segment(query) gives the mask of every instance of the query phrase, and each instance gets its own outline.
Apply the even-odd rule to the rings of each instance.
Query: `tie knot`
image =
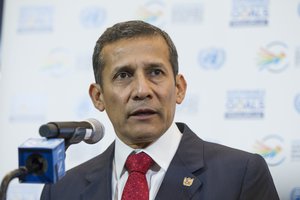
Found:
[[[153,164],[154,162],[152,158],[150,156],[143,152],[137,154],[133,154],[129,155],[126,161],[126,167],[129,172],[129,173],[134,172],[139,172],[145,174]]]

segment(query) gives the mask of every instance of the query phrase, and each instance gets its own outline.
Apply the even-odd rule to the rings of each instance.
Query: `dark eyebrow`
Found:
[[[153,62],[149,63],[145,63],[145,64],[147,67],[148,68],[166,68],[166,66],[159,62]]]
[[[117,72],[124,71],[132,71],[133,70],[132,67],[129,66],[129,65],[126,65],[122,66],[117,66],[112,72],[113,75],[117,73]]]
[[[121,71],[128,72],[133,72],[135,69],[136,68],[130,65],[121,65],[116,67],[115,67],[113,71],[112,72],[112,76],[114,76],[119,72],[123,72]],[[145,66],[144,70],[149,70],[157,68],[164,69],[166,69],[166,67],[163,63],[159,62],[146,62],[142,64]]]

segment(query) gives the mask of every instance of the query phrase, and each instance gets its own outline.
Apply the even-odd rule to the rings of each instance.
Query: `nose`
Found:
[[[151,98],[151,83],[144,74],[136,74],[135,81],[133,82],[134,86],[133,95],[133,99],[136,100],[143,100],[149,98]]]

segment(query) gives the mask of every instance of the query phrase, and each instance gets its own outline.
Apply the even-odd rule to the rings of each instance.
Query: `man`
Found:
[[[132,176],[126,161],[133,155],[146,155],[151,161],[142,179],[146,181],[146,186],[142,188],[144,193],[140,194],[140,185],[145,183],[134,183],[129,192],[134,192],[128,199],[155,199],[160,200],[169,199],[218,200],[222,199],[227,200],[239,199],[244,200],[279,200],[272,178],[265,162],[261,156],[245,152],[220,145],[203,141],[183,123],[174,123],[175,106],[183,101],[187,86],[183,75],[178,73],[178,58],[176,49],[168,34],[156,27],[141,21],[129,21],[114,25],[103,33],[96,44],[93,57],[93,65],[96,82],[90,86],[89,93],[95,107],[100,111],[106,111],[117,136],[115,142],[102,154],[68,171],[65,177],[56,184],[45,186],[41,199],[86,199],[90,200],[103,199],[126,199],[130,180]],[[139,161],[134,164],[139,165]]]

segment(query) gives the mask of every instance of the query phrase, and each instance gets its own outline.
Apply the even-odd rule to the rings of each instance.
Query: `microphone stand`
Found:
[[[9,183],[15,178],[23,176],[27,174],[28,174],[28,169],[25,167],[19,167],[21,168],[12,171],[7,174],[3,179],[1,183],[0,192],[0,200],[6,200],[7,191]]]

